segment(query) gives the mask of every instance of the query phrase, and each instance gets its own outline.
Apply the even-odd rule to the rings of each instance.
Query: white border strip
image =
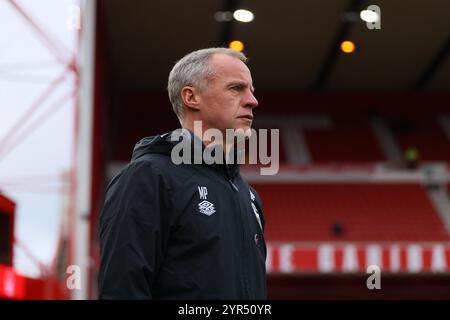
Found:
[[[80,268],[80,280],[81,288],[72,290],[72,298],[79,300],[88,298],[89,286],[89,272],[90,268],[89,245],[90,232],[89,217],[91,208],[92,172],[93,111],[94,109],[94,85],[95,55],[96,17],[96,5],[97,1],[94,0],[84,1],[84,24],[81,42],[80,55],[80,84],[79,123],[77,145],[76,179],[77,187],[75,209],[75,235],[74,239],[75,255],[75,259],[74,263]]]

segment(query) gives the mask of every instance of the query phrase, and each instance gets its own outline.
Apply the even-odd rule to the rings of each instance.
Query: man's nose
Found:
[[[258,102],[254,95],[250,90],[246,97],[245,106],[247,107],[254,108],[258,106]]]

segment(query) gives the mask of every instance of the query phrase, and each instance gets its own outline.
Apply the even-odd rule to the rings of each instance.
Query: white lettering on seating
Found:
[[[292,262],[292,257],[294,249],[294,246],[290,244],[285,244],[281,246],[280,247],[279,251],[280,257],[280,271],[286,273],[292,272],[294,270],[294,266]]]
[[[319,246],[318,255],[318,267],[320,272],[324,272],[325,273],[334,271],[335,266],[334,251],[334,247],[328,244],[324,244]]]
[[[383,265],[382,256],[382,251],[380,246],[378,245],[368,245],[366,251],[366,266],[374,265],[381,266]]]
[[[400,249],[398,245],[392,245],[390,249],[390,271],[393,272],[398,272],[400,269]]]
[[[422,249],[420,245],[409,245],[407,249],[407,270],[412,273],[420,272],[422,269]]]
[[[267,244],[267,248],[266,263],[266,272],[271,272],[273,269],[273,247],[271,245]]]
[[[358,261],[356,247],[353,245],[346,245],[344,248],[343,257],[343,261],[342,270],[345,272],[353,272],[358,270]]]
[[[431,270],[434,272],[442,272],[446,270],[447,266],[446,258],[444,248],[442,245],[434,245],[432,249],[432,255]]]

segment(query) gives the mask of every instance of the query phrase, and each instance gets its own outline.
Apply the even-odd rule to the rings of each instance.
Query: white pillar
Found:
[[[94,94],[95,46],[96,20],[96,0],[84,1],[84,10],[83,29],[80,47],[79,75],[80,79],[79,98],[77,142],[76,169],[75,221],[74,240],[74,264],[80,267],[80,280],[81,288],[72,290],[72,299],[87,299],[89,290],[89,266],[90,262],[89,251],[89,236],[90,234],[89,217],[91,206],[92,157]]]

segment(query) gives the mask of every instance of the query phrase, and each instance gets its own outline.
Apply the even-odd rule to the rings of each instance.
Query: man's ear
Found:
[[[184,86],[181,91],[181,95],[183,102],[185,106],[191,109],[199,110],[200,108],[199,104],[200,100],[199,93],[197,89],[193,87],[189,86]]]

